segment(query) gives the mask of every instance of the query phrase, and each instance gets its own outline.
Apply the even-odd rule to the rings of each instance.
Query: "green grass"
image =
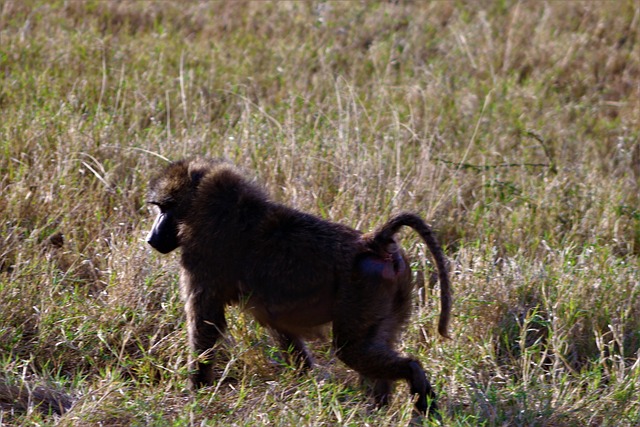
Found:
[[[375,411],[360,389],[357,376],[334,357],[327,342],[310,343],[319,365],[307,375],[273,362],[275,347],[265,330],[237,309],[230,312],[231,335],[218,364],[225,380],[194,395],[186,389],[187,341],[177,283],[178,257],[156,255],[143,241],[153,217],[143,201],[149,175],[167,159],[196,154],[227,157],[264,183],[278,201],[368,231],[399,210],[417,211],[434,225],[451,261],[455,299],[451,341],[437,338],[435,329],[439,300],[428,284],[432,268],[416,235],[402,234],[418,278],[427,275],[424,302],[416,292],[416,307],[400,347],[421,360],[441,398],[445,424],[457,426],[640,426],[640,54],[638,2],[612,2],[280,2],[0,2],[0,384],[39,387],[71,396],[75,405],[62,416],[0,400],[0,425],[407,425],[413,406],[402,383],[389,408]]]

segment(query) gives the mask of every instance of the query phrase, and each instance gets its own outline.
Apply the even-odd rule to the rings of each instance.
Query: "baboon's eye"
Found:
[[[153,201],[146,202],[154,207],[153,210],[157,212],[155,213],[164,213],[167,211],[167,207],[159,202]]]
[[[171,200],[167,201],[159,201],[151,200],[153,201],[148,201],[149,204],[156,206],[158,210],[162,213],[164,213],[172,209],[176,204],[175,202]]]
[[[152,211],[155,215],[156,214],[162,211],[161,210],[159,206],[156,202],[151,201],[147,201],[147,204],[151,206],[148,208],[151,213]]]
[[[173,201],[169,201],[165,202],[156,204],[161,212],[162,213],[166,213],[174,209],[177,205],[178,204]]]

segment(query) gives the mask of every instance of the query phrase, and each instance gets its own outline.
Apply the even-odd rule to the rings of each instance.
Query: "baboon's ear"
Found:
[[[198,186],[201,180],[207,172],[208,166],[205,162],[194,161],[189,164],[188,173],[190,180],[194,187]]]

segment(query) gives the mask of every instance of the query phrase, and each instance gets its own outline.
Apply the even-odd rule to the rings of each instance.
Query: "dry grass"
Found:
[[[402,348],[422,360],[442,398],[446,425],[640,426],[640,39],[640,8],[637,2],[364,2],[25,2],[6,0],[0,8],[0,384],[17,389],[69,394],[75,405],[62,416],[0,399],[0,425],[406,425],[412,404],[401,392],[387,410],[373,411],[360,390],[355,375],[333,357],[326,343],[311,343],[320,363],[312,374],[301,376],[270,361],[274,343],[252,320],[234,309],[228,358],[219,362],[227,380],[194,396],[186,391],[186,340],[177,285],[177,258],[154,255],[142,240],[151,218],[143,202],[148,174],[167,159],[196,154],[227,157],[253,173],[284,203],[367,230],[400,209],[420,212],[436,226],[454,266],[455,303],[452,342],[436,339],[437,297],[418,303]],[[428,271],[423,248],[409,232],[403,244],[413,256],[416,272]]]

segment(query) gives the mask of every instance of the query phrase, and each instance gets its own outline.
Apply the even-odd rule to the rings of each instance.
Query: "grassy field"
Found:
[[[451,340],[440,339],[435,332],[439,301],[425,247],[413,232],[402,235],[419,283],[414,312],[400,348],[421,360],[441,398],[444,424],[452,426],[640,426],[640,6],[637,1],[323,2],[27,2],[3,0],[0,11],[0,425],[305,425],[407,425],[413,408],[405,384],[399,384],[390,407],[376,411],[359,386],[357,376],[334,357],[327,342],[310,342],[319,365],[307,375],[273,362],[276,347],[266,331],[239,310],[230,310],[231,333],[218,367],[226,380],[194,395],[187,390],[187,345],[183,311],[177,288],[178,257],[155,254],[143,241],[153,213],[144,202],[149,175],[166,161],[189,155],[223,156],[248,170],[281,202],[368,231],[402,209],[418,212],[433,224],[451,262],[455,301]],[[74,405],[62,415],[27,404],[42,393],[61,397]]]

